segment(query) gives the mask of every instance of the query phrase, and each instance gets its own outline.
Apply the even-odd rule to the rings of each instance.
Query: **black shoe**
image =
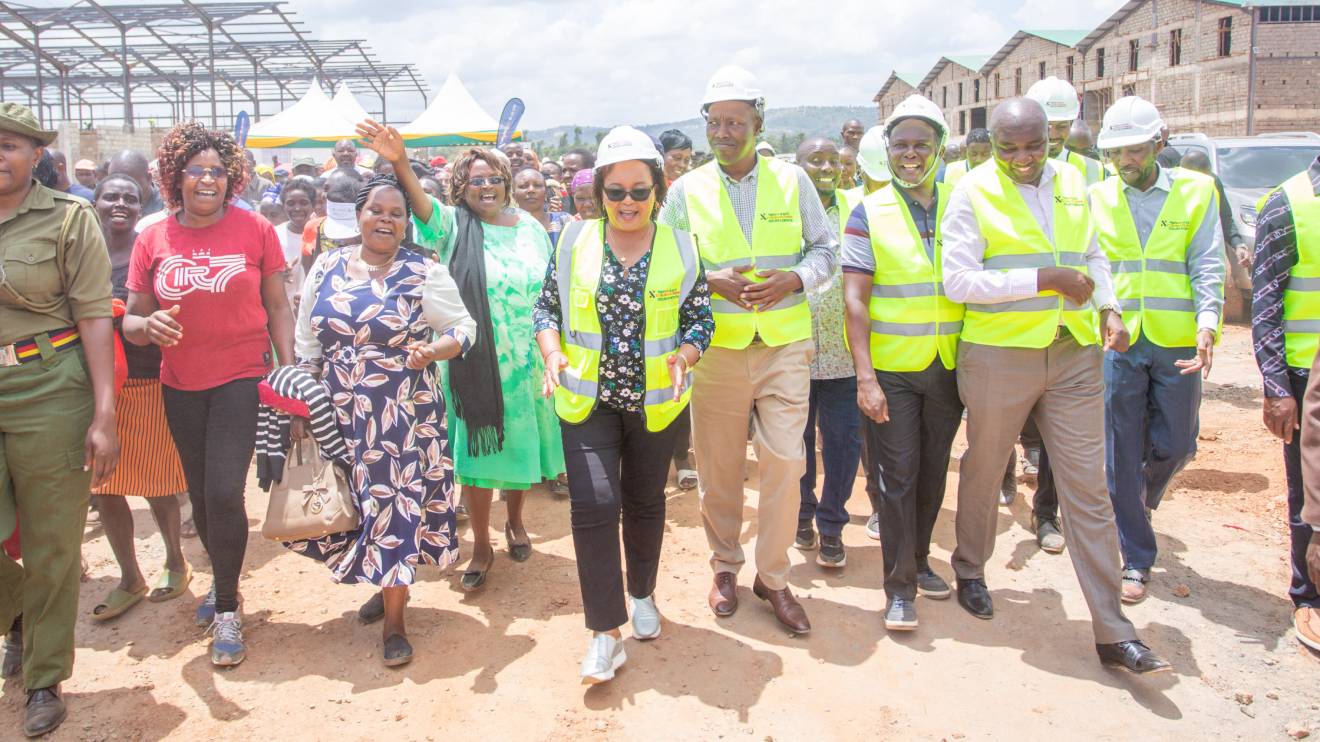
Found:
[[[362,624],[370,624],[381,619],[384,615],[383,595],[379,590],[369,598],[365,603],[361,605],[357,612],[358,618]]]
[[[816,562],[819,566],[829,568],[843,568],[846,564],[846,554],[841,538],[822,534],[819,539],[820,544]]]
[[[512,559],[517,562],[526,562],[530,557],[532,553],[532,545],[530,541],[526,543],[516,543],[514,534],[510,525],[506,523],[505,532],[506,541],[509,553]]]
[[[795,547],[800,550],[805,551],[814,550],[817,546],[817,538],[812,521],[809,519],[799,521],[795,539]]]
[[[56,688],[52,687],[29,691],[23,727],[24,734],[30,738],[42,736],[56,729],[66,719],[67,709]]]
[[[383,643],[382,659],[385,666],[390,667],[399,666],[409,663],[413,656],[413,649],[406,637],[400,634],[391,634]]]
[[[1135,675],[1145,675],[1166,672],[1172,669],[1171,665],[1157,655],[1142,642],[1137,639],[1111,644],[1096,644],[1096,648],[1103,666],[1124,670]]]
[[[957,595],[958,603],[975,617],[988,620],[993,617],[993,605],[991,597],[983,579],[973,579],[963,580],[958,580]]]
[[[928,564],[919,563],[916,576],[917,590],[920,595],[937,600],[945,600],[951,595],[951,589],[947,582],[930,568]]]
[[[0,663],[0,677],[6,678],[18,676],[22,669],[22,635],[21,630],[12,630],[5,635],[3,642],[3,659]]]

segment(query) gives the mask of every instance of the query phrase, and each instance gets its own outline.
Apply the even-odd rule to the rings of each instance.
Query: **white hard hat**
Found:
[[[887,143],[883,126],[876,125],[868,129],[858,144],[857,162],[859,167],[867,177],[874,181],[884,182],[892,179],[888,162]]]
[[[759,83],[754,75],[745,69],[734,65],[719,68],[708,81],[702,101],[703,109],[713,103],[725,101],[744,101],[764,104],[763,94]]]
[[[774,148],[769,142],[761,141],[756,145],[755,149],[757,153],[770,156],[774,156],[776,153]]]
[[[651,138],[643,132],[631,126],[619,126],[610,130],[601,140],[598,146],[595,168],[598,169],[624,161],[635,160],[651,161],[663,165],[663,159]]]
[[[1104,113],[1101,130],[1096,141],[1097,148],[1105,150],[1146,143],[1159,137],[1165,125],[1153,104],[1137,96],[1128,96],[1119,99]]]
[[[1032,84],[1025,96],[1036,101],[1044,108],[1049,122],[1076,120],[1080,114],[1080,104],[1076,90],[1070,83],[1055,76],[1050,76]]]
[[[942,148],[947,141],[948,135],[948,126],[941,110],[934,102],[925,97],[918,94],[912,94],[899,103],[882,125],[886,139],[896,124],[903,119],[912,118],[919,118],[927,121],[937,130],[939,137],[938,147]]]

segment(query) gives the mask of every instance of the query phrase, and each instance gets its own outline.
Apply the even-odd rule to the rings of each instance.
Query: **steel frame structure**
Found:
[[[141,111],[168,111],[172,121],[201,117],[215,127],[231,125],[240,108],[248,108],[254,121],[297,100],[307,81],[318,79],[332,87],[342,82],[361,97],[369,111],[387,121],[389,94],[418,94],[425,109],[430,87],[412,64],[382,64],[363,39],[314,40],[284,1],[164,2],[141,4],[111,4],[97,0],[82,0],[58,7],[40,7],[0,0],[0,100],[14,100],[14,92],[24,95],[42,123],[77,122],[79,126],[120,121],[129,132],[143,117]]]

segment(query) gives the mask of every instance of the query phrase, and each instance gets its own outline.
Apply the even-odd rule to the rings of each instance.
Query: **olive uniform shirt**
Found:
[[[74,326],[81,319],[111,318],[111,265],[98,219],[92,207],[81,199],[34,183],[14,214],[0,220],[0,347],[28,339],[38,334]],[[65,237],[63,272],[57,265],[57,239],[69,210],[74,210]],[[45,313],[30,312],[15,296],[14,291],[38,305],[52,304],[62,298],[58,305]]]

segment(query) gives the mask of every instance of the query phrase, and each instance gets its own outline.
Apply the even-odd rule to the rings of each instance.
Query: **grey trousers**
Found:
[[[1007,459],[1024,423],[1033,412],[1053,468],[1062,510],[1062,526],[1076,574],[1091,614],[1097,643],[1112,643],[1136,639],[1135,629],[1121,611],[1119,543],[1114,514],[1105,481],[1104,405],[1101,351],[1097,346],[1083,347],[1066,334],[1045,349],[1004,348],[963,342],[959,345],[957,370],[959,393],[967,410],[967,449],[961,461],[955,526],[957,545],[951,563],[959,579],[982,578],[996,539],[997,495]]]

